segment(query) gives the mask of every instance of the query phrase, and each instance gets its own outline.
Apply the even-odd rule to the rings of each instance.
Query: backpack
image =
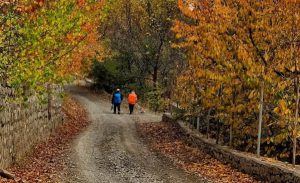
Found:
[[[119,93],[115,93],[114,96],[114,103],[116,104],[120,104],[122,100],[121,97],[121,93],[117,92]]]
[[[129,94],[128,99],[128,103],[133,105],[136,104],[137,99],[137,95],[135,94],[131,94],[133,93]]]

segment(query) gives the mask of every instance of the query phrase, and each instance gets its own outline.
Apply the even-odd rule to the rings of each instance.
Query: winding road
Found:
[[[161,117],[150,113],[140,114],[128,115],[128,109],[123,109],[122,114],[113,114],[110,110],[110,105],[108,101],[100,98],[83,89],[74,88],[69,89],[72,94],[80,103],[84,105],[88,112],[91,123],[87,129],[75,139],[70,148],[70,153],[68,157],[68,168],[64,174],[64,178],[63,182],[69,183],[128,183],[150,183],[154,182],[175,183],[211,182],[204,178],[194,175],[189,174],[177,168],[166,158],[149,150],[145,144],[140,140],[137,134],[135,124],[141,122],[151,122],[160,121]]]

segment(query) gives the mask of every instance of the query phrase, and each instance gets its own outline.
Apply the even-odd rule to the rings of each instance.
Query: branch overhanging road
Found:
[[[71,146],[67,169],[64,176],[64,182],[93,183],[121,183],[125,182],[140,183],[150,183],[154,182],[179,183],[212,182],[204,178],[189,174],[177,168],[167,159],[150,151],[146,146],[139,138],[136,132],[135,122],[149,122],[160,121],[161,117],[157,115],[147,113],[143,114],[128,115],[127,111],[123,110],[123,115],[111,114],[109,102],[100,99],[86,90],[80,89],[74,87],[70,89],[73,96],[79,100],[86,108],[89,114],[91,124],[74,142]]]

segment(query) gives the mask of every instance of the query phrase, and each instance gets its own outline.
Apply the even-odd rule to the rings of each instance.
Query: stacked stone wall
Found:
[[[14,91],[10,88],[4,87],[0,85],[0,168],[6,168],[12,164],[21,160],[26,154],[30,153],[34,145],[44,141],[48,138],[63,121],[63,114],[61,109],[62,101],[61,97],[54,94],[62,92],[61,89],[57,88],[52,91],[51,100],[51,105],[48,105],[48,100],[43,101],[36,96],[31,96],[24,102],[19,102],[15,100]],[[51,118],[49,114],[49,108],[51,108]]]
[[[221,146],[216,144],[212,141],[204,137],[198,130],[190,128],[191,126],[179,120],[175,120],[170,114],[164,114],[161,121],[165,122],[178,123],[188,136],[187,141],[194,146],[209,154],[213,157],[226,164],[229,164],[233,167],[241,171],[254,176],[262,180],[274,183],[300,183],[300,171],[299,166],[293,168],[290,164],[286,164],[282,162],[273,160],[271,161],[268,159],[261,157],[259,158],[251,154],[238,151],[225,146]]]

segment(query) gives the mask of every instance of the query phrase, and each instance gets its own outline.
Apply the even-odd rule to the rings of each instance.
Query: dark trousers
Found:
[[[130,114],[132,114],[134,110],[134,104],[129,104],[129,108]]]
[[[114,112],[115,114],[118,108],[118,113],[120,113],[120,105],[122,104],[114,103]]]

